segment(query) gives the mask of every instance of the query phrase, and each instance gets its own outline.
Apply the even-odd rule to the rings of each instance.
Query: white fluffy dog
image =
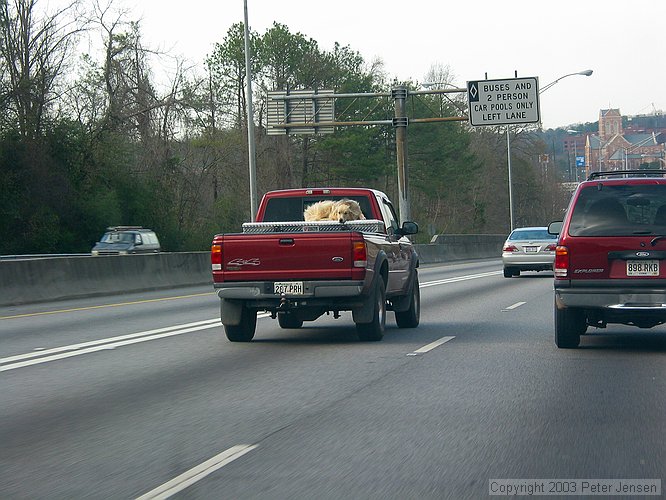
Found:
[[[363,220],[365,217],[362,212],[360,206],[357,201],[346,199],[336,201],[328,200],[323,200],[310,205],[304,212],[304,220],[307,221],[333,220],[342,223],[353,220]]]

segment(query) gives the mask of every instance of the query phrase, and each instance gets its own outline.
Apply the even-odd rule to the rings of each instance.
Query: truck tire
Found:
[[[420,292],[418,274],[415,274],[414,281],[412,287],[410,302],[409,308],[405,311],[401,312],[396,311],[395,314],[396,323],[399,328],[413,328],[417,327],[420,321]]]
[[[555,305],[554,315],[555,337],[555,343],[558,348],[578,348],[580,341],[580,335],[584,333],[587,329],[586,318],[583,311],[579,309],[566,307],[560,308]]]
[[[244,307],[243,306],[241,314],[241,322],[237,325],[223,325],[224,327],[225,333],[229,341],[234,342],[250,342],[253,338],[256,330],[257,310]]]
[[[301,320],[296,316],[292,313],[286,312],[282,312],[277,315],[278,322],[280,327],[284,329],[296,329],[301,328],[303,324],[303,320]]]
[[[377,281],[374,293],[372,299],[374,302],[374,308],[372,321],[368,323],[356,323],[356,327],[358,336],[361,341],[378,341],[382,339],[384,333],[386,317],[386,293],[384,281],[381,275],[378,275],[376,279]]]

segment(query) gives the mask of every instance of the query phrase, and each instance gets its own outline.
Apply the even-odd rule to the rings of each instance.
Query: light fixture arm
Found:
[[[593,70],[588,70],[567,74],[558,78],[552,82],[546,85],[542,88],[539,90],[539,94],[543,93],[544,92],[556,84],[561,80],[567,77],[572,76],[578,75],[585,76],[591,76],[593,72]]]

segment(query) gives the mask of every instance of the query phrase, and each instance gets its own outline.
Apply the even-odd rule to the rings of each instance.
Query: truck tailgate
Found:
[[[359,234],[351,232],[311,233],[260,234],[247,234],[225,235],[215,242],[222,242],[222,276],[217,275],[215,281],[222,277],[222,281],[266,281],[304,279],[357,279],[359,269],[353,267],[353,240],[363,241]]]

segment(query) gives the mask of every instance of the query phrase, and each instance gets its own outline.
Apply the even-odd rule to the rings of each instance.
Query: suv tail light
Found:
[[[569,249],[565,246],[557,246],[555,250],[556,251],[555,258],[554,267],[554,271],[555,277],[563,278],[568,276],[569,262]]]

